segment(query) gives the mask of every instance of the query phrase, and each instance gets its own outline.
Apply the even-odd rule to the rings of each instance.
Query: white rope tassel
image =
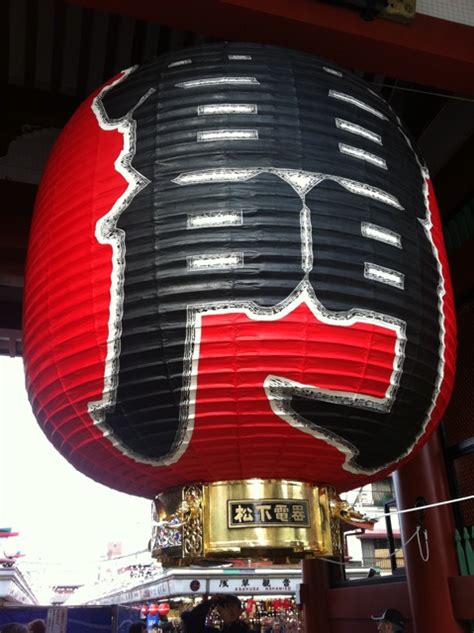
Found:
[[[420,535],[421,529],[419,525],[416,531],[419,553],[421,558],[423,562],[428,562],[430,556],[428,536],[427,528],[423,530],[423,534],[425,543],[425,552],[423,551],[423,547],[421,541]]]

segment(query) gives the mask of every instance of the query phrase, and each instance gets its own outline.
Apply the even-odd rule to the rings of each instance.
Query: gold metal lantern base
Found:
[[[155,498],[153,508],[154,523],[151,544],[152,555],[166,566],[191,565],[213,560],[222,562],[227,559],[268,559],[278,563],[290,563],[305,557],[338,556],[341,551],[340,519],[364,527],[371,525],[338,498],[334,490],[327,486],[317,486],[298,481],[250,479],[246,480],[193,484],[165,492]]]

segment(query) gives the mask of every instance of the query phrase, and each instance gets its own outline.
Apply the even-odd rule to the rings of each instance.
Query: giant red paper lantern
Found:
[[[398,118],[380,96],[348,72],[306,54],[260,45],[220,44],[167,55],[119,74],[83,103],[64,130],[52,151],[37,199],[28,258],[24,319],[24,350],[28,390],[35,415],[50,440],[72,464],[95,480],[130,493],[147,496],[190,482],[270,478],[329,483],[344,490],[386,474],[422,445],[439,421],[450,397],[455,363],[455,317],[439,214],[426,168]]]

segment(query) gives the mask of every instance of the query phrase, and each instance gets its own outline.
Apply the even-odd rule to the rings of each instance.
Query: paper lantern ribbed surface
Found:
[[[439,216],[426,169],[394,112],[367,85],[347,72],[306,54],[260,45],[224,44],[172,53],[119,74],[82,104],[55,145],[39,191],[29,249],[24,318],[24,342],[28,389],[34,412],[48,437],[63,455],[81,471],[111,487],[147,497],[187,482],[240,480],[255,477],[329,483],[344,490],[387,473],[423,443],[438,422],[450,397],[455,363],[455,319]]]

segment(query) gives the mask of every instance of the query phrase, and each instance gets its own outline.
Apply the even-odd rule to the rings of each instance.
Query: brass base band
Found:
[[[326,486],[317,486],[297,481],[251,479],[247,480],[192,484],[157,495],[152,506],[154,523],[151,544],[152,555],[166,565],[188,565],[211,559],[221,562],[225,559],[269,559],[275,562],[292,562],[305,557],[340,555],[341,547],[341,537],[339,513],[334,511],[338,499],[333,489]]]

